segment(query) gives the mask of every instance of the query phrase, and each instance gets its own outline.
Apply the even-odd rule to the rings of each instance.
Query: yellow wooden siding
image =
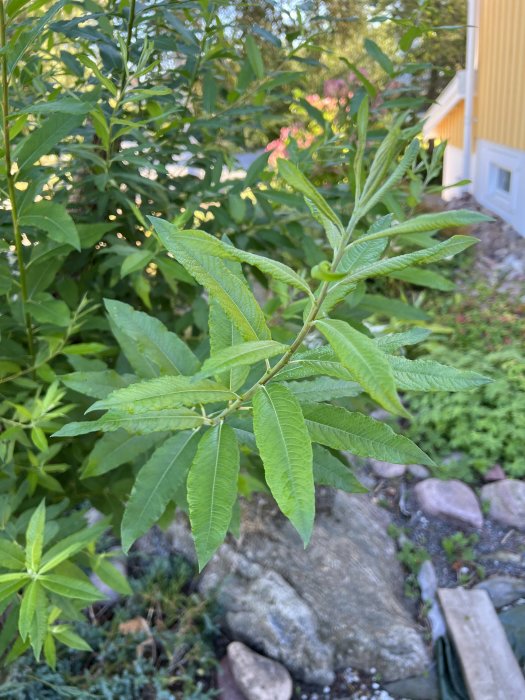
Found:
[[[449,112],[445,116],[435,128],[436,133],[441,140],[446,140],[451,145],[459,148],[463,148],[463,135],[464,113],[464,102],[461,101]]]
[[[520,150],[525,150],[525,0],[480,0],[478,79],[477,89],[478,103],[475,112],[477,124],[477,137]]]

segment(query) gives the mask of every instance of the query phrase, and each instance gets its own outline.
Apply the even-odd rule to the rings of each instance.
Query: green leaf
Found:
[[[316,325],[327,339],[343,365],[372,398],[387,410],[397,415],[408,415],[398,397],[394,380],[387,358],[372,339],[368,338],[345,322],[337,320],[316,321]]]
[[[68,437],[86,434],[92,432],[111,432],[123,428],[129,432],[141,434],[174,430],[182,430],[200,427],[204,422],[203,416],[184,408],[138,413],[137,415],[109,412],[101,418],[95,421],[73,422],[64,426],[54,434],[54,437]]]
[[[125,576],[112,564],[105,557],[99,557],[96,564],[93,568],[93,572],[108,586],[113,590],[123,595],[132,595],[133,592]]]
[[[284,353],[289,350],[289,346],[270,340],[263,341],[252,341],[243,343],[222,349],[204,362],[201,370],[197,376],[201,377],[205,377],[213,375],[219,375],[226,371],[240,366],[251,365],[261,361]]]
[[[66,303],[61,300],[55,299],[48,293],[41,292],[36,295],[26,303],[26,308],[34,320],[40,323],[55,325],[61,327],[68,327],[71,317],[70,311]]]
[[[383,178],[387,173],[390,162],[390,158],[394,157],[397,149],[396,144],[398,137],[395,137],[393,143],[393,151],[387,154],[383,163],[383,169],[379,168],[375,178],[371,177],[371,173],[365,184],[364,193],[364,204],[362,205],[361,214],[363,216],[367,213],[382,200],[387,198],[391,194],[395,187],[403,178],[411,166],[415,163],[420,151],[420,144],[417,138],[412,140],[391,175],[383,182]],[[389,134],[385,140],[385,143],[391,134],[396,134],[395,127]]]
[[[49,591],[62,597],[70,598],[90,603],[104,599],[104,595],[86,578],[85,580],[57,574],[47,574],[39,577],[40,584]]]
[[[339,301],[344,297],[344,293],[353,290],[357,283],[363,280],[387,275],[414,265],[436,261],[453,256],[476,243],[477,239],[467,236],[454,236],[449,239],[429,248],[422,250],[385,259],[366,265],[350,274],[349,276],[338,282],[334,282],[324,303],[329,303],[329,299],[332,295]]]
[[[26,543],[25,558],[27,570],[35,572],[39,570],[42,554],[44,539],[44,534],[46,515],[45,501],[43,499],[38,507],[34,511],[29,521],[26,531]]]
[[[405,52],[409,51],[415,39],[422,35],[424,30],[420,27],[415,26],[411,26],[408,30],[404,32],[404,33],[399,40],[399,48]]]
[[[18,628],[21,638],[25,641],[30,631],[38,603],[41,603],[41,596],[38,595],[43,592],[38,580],[32,580],[26,588],[25,588],[20,608]]]
[[[127,553],[134,542],[154,525],[162,515],[169,502],[173,499],[178,490],[184,483],[197,449],[198,439],[196,433],[185,431],[167,439],[153,454],[139,471],[123,516],[121,531],[123,549]]]
[[[142,435],[130,436],[125,430],[120,430],[114,433],[107,433],[99,439],[87,457],[86,465],[81,474],[81,479],[91,478],[105,474],[129,462],[134,462],[140,456],[152,448],[158,441],[158,435]]]
[[[347,397],[353,397],[359,395],[362,391],[360,385],[353,381],[350,381],[328,377],[318,377],[311,380],[285,382],[283,383],[294,395],[300,403],[311,403],[319,401],[321,396],[324,402]]]
[[[305,177],[297,167],[289,161],[282,159],[278,159],[278,170],[281,177],[294,189],[302,194],[309,201],[307,203],[317,221],[323,225],[329,237],[329,241],[333,248],[337,247],[344,232],[344,228],[339,218],[324,198],[310,182]]]
[[[130,410],[134,412],[157,410],[178,406],[194,406],[198,404],[203,404],[235,400],[237,395],[224,387],[211,380],[206,379],[196,380],[192,378],[181,376],[164,376],[132,384],[125,388],[114,391],[106,398],[96,402],[86,412],[105,409]]]
[[[211,300],[210,304],[208,321],[209,325],[210,349],[211,356],[215,357],[219,352],[242,343],[242,336],[236,327],[225,313],[217,302]],[[238,390],[245,382],[248,376],[250,370],[249,365],[240,366],[236,364],[230,368],[221,373],[216,375],[219,381],[233,391]]]
[[[450,291],[454,290],[456,285],[451,280],[440,274],[431,270],[424,270],[408,267],[403,270],[391,273],[389,277],[403,281],[418,286],[426,287],[442,291]]]
[[[14,161],[17,162],[19,170],[18,176],[19,180],[25,169],[40,159],[43,155],[47,155],[59,142],[83,121],[83,115],[71,114],[54,114],[45,120],[24,139],[19,142],[14,154]]]
[[[68,97],[60,99],[60,98],[33,104],[23,109],[17,111],[16,114],[47,114],[51,113],[72,114],[76,114],[85,115],[92,109],[93,105],[75,97]]]
[[[369,492],[367,488],[361,484],[352,472],[350,468],[328,450],[315,443],[313,446],[313,466],[314,480],[316,484],[332,487],[350,493],[364,493]]]
[[[8,574],[0,574],[0,603],[7,600],[26,584],[31,578],[27,575],[22,573],[12,573]]]
[[[38,580],[32,580],[25,590],[20,608],[19,619],[19,631],[21,639],[25,641],[29,638],[36,659],[38,662],[42,648],[47,631],[47,611],[48,601],[44,590]]]
[[[161,220],[151,219],[161,240],[178,261],[208,292],[221,306],[223,310],[237,327],[246,341],[268,339],[270,334],[262,311],[245,280],[241,280],[217,257],[212,253],[203,253],[202,248],[193,232],[179,232],[172,226]],[[217,240],[210,237],[212,241]]]
[[[315,376],[323,375],[347,381],[353,381],[353,375],[340,363],[331,347],[327,346],[323,346],[300,353],[295,353],[285,367],[274,376],[274,381],[286,381],[294,379],[301,379]]]
[[[56,669],[56,663],[57,659],[56,654],[56,647],[55,642],[51,633],[48,633],[45,638],[43,647],[45,660],[48,666],[54,670]]]
[[[105,304],[112,326],[113,331],[126,357],[137,373],[147,377],[154,377],[160,374],[179,375],[192,375],[198,370],[200,365],[198,360],[185,343],[175,333],[169,332],[161,321],[145,313],[134,310],[131,306],[119,301],[106,299]]]
[[[359,310],[369,316],[373,314],[377,314],[381,317],[394,317],[398,319],[416,321],[425,321],[430,320],[430,316],[419,308],[403,302],[398,299],[391,299],[381,295],[371,294],[366,294],[361,300],[359,304]]]
[[[52,628],[52,634],[59,641],[69,647],[81,651],[93,651],[89,644],[66,625],[59,625]]]
[[[475,388],[491,382],[491,379],[473,371],[456,369],[431,360],[420,359],[416,360],[410,360],[406,358],[391,355],[388,358],[397,386],[403,390],[432,392],[439,391],[447,391],[452,392]]]
[[[311,199],[305,196],[305,201],[315,221],[317,221],[323,228],[327,236],[328,241],[333,249],[336,250],[340,244],[343,233],[342,226],[339,221],[339,224],[334,223],[331,219],[326,216]]]
[[[388,425],[375,420],[357,412],[350,412],[343,408],[326,404],[314,404],[303,407],[303,413],[310,436],[313,441],[334,449],[345,450],[361,457],[367,457],[392,463],[409,464],[417,463],[431,466],[435,466],[433,461],[416,445],[406,437],[396,434]]]
[[[39,574],[46,573],[84,549],[89,545],[98,541],[99,537],[108,529],[108,520],[104,519],[91,527],[85,528],[62,539],[47,550],[42,558]]]
[[[341,272],[352,273],[367,265],[374,263],[379,260],[387,245],[387,240],[373,240],[375,241],[356,242],[353,246],[346,249],[338,266],[337,270]],[[321,309],[322,313],[328,313],[338,304],[345,300],[349,293],[355,289],[357,284],[347,275],[343,279],[330,286],[328,293],[322,304]]]
[[[257,79],[262,80],[265,75],[265,71],[264,64],[261,52],[252,35],[248,35],[246,38],[246,49],[249,63]]]
[[[391,61],[388,57],[379,47],[374,41],[369,38],[365,38],[364,45],[365,49],[371,58],[378,63],[389,76],[393,75],[395,70]]]
[[[73,220],[63,205],[47,200],[43,200],[35,203],[24,209],[20,219],[21,226],[31,226],[41,230],[46,231],[51,239],[60,243],[70,245],[80,251],[80,239]]]
[[[492,220],[492,218],[475,211],[464,209],[435,213],[423,214],[414,218],[409,220],[370,234],[363,236],[349,245],[351,246],[358,242],[360,243],[385,237],[391,237],[403,234],[417,233],[429,231],[436,231],[449,228],[469,226]],[[474,244],[478,239],[472,239]]]
[[[338,271],[349,273],[356,271],[363,267],[380,259],[387,245],[388,241],[383,239],[372,241],[367,241],[361,242],[361,239],[357,239],[352,246],[346,249],[340,262],[337,268]]]
[[[60,376],[60,381],[68,388],[84,395],[99,399],[105,398],[108,394],[117,389],[124,388],[137,379],[132,374],[120,375],[114,370],[103,370],[101,371],[80,371],[67,374]]]
[[[391,353],[396,351],[399,349],[408,345],[415,345],[426,339],[431,333],[430,329],[416,327],[402,333],[393,333],[378,337],[375,340],[378,345],[384,352]]]
[[[311,291],[306,281],[286,265],[275,260],[239,249],[225,243],[201,230],[180,230],[173,224],[155,217],[149,217],[155,230],[165,247],[176,257],[179,247],[183,246],[189,250],[194,250],[200,254],[238,262],[243,262],[255,267],[265,274],[287,285],[298,289],[311,296]],[[245,282],[241,273],[237,277],[241,282]],[[229,268],[230,272],[235,275],[235,271]],[[201,284],[206,285],[195,276]]]
[[[315,510],[315,500],[312,464],[312,447],[298,400],[283,384],[270,384],[259,389],[253,397],[254,431],[257,445],[264,467],[266,481],[280,509],[296,528],[305,544],[309,541],[312,532]]]
[[[120,271],[121,278],[123,278],[130,274],[139,270],[143,270],[151,261],[154,257],[154,251],[140,250],[130,254],[123,260]]]
[[[0,568],[4,568],[16,571],[21,571],[25,569],[25,556],[23,548],[17,543],[4,539],[0,539]]]
[[[237,481],[239,469],[239,450],[234,430],[229,426],[222,423],[211,428],[202,436],[188,475],[187,488],[190,521],[199,563],[199,569],[202,570],[217,548],[224,540],[231,520],[233,507],[237,496]]]

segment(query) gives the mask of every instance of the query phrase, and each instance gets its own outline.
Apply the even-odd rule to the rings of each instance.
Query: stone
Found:
[[[381,478],[388,479],[397,478],[403,476],[405,472],[405,465],[396,464],[370,459],[368,461],[375,475]]]
[[[271,568],[267,570],[258,564],[246,558],[229,545],[223,545],[215,557],[205,570],[199,588],[202,595],[215,594],[221,607],[226,611],[225,620],[230,635],[235,639],[242,641],[285,664],[293,673],[307,682],[319,684],[332,683],[334,679],[333,664],[333,649],[321,640],[315,614],[287,581],[278,573]]]
[[[500,465],[496,464],[483,475],[483,480],[486,482],[490,482],[502,480],[506,478],[506,474]]]
[[[412,465],[407,465],[406,469],[413,478],[417,480],[422,480],[428,478],[430,474],[430,472],[428,468],[422,465],[414,464],[410,464]]]
[[[391,694],[394,698],[402,698],[405,700],[440,700],[439,684],[436,670],[433,665],[428,672],[417,676],[385,684],[385,690]]]
[[[512,603],[518,599],[525,596],[525,579],[503,575],[495,575],[477,584],[474,588],[478,589],[482,589],[487,591],[493,603],[494,607],[499,608],[503,607]]]
[[[442,518],[452,521],[460,526],[468,526],[480,529],[483,524],[483,518],[479,503],[472,489],[459,480],[442,480],[435,478],[430,478],[417,483],[414,490],[419,504],[425,514]]]
[[[228,645],[227,652],[228,661],[234,680],[247,700],[288,700],[292,697],[293,687],[291,676],[283,665],[273,660],[256,653],[241,642],[232,642]]]
[[[235,680],[227,657],[226,656],[220,661],[217,673],[217,685],[219,692],[219,696],[221,700],[246,700],[246,698],[240,689]]]
[[[446,625],[437,598],[438,581],[436,572],[431,560],[424,560],[417,575],[418,584],[420,589],[422,601],[426,604],[427,611],[426,615],[431,627],[432,641],[434,642],[440,637],[446,635]]]
[[[481,500],[489,502],[489,514],[491,518],[508,526],[523,530],[525,530],[525,482],[511,479],[506,479],[484,485],[481,490]]]
[[[318,511],[310,544],[305,551],[295,530],[270,502],[259,499],[244,505],[240,543],[229,542],[222,546],[203,572],[199,590],[204,593],[214,591],[225,613],[229,635],[280,661],[301,681],[329,686],[334,681],[334,669],[350,667],[366,670],[375,667],[383,680],[393,680],[423,673],[428,666],[428,656],[421,629],[415,622],[403,595],[404,575],[396,555],[396,547],[386,532],[390,519],[384,510],[374,505],[366,496],[326,490]]]

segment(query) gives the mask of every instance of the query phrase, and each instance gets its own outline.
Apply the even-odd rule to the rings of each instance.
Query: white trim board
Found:
[[[461,101],[465,98],[466,84],[466,76],[465,69],[457,72],[454,77],[436,99],[436,100],[426,113],[423,129],[423,135],[425,139],[434,138],[437,136],[435,130],[438,125],[449,112]]]

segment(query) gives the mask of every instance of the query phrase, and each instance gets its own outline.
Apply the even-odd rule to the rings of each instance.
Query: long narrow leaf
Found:
[[[206,432],[200,440],[197,451],[189,472],[187,486],[187,494],[191,527],[195,543],[200,569],[204,567],[226,535],[231,520],[233,506],[237,497],[237,483],[240,455],[234,430],[223,422]]]
[[[280,384],[271,384],[259,389],[253,398],[254,430],[257,446],[264,466],[266,481],[280,509],[295,527],[306,545],[311,537],[315,511],[314,486],[312,467],[312,448],[299,403],[290,390]]]
[[[163,513],[166,507],[186,478],[197,448],[198,438],[196,433],[184,431],[170,438],[154,452],[150,458],[139,471],[123,516],[121,529],[123,550],[128,552],[133,542],[148,531],[150,527],[156,523]]]

